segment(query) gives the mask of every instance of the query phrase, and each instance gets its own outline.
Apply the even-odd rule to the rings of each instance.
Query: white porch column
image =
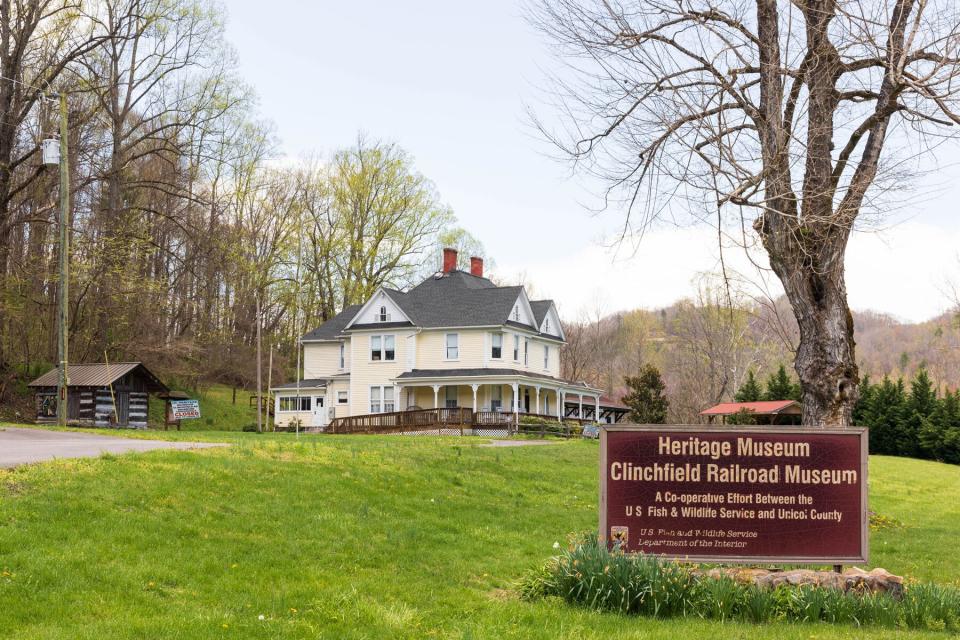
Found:
[[[275,394],[274,397],[274,405],[275,403],[274,412],[274,416],[279,416],[280,396]]]
[[[579,402],[578,403],[578,417],[583,420],[583,395],[582,393],[578,395]]]
[[[511,385],[513,397],[513,412],[518,414],[519,410],[519,383],[515,382]]]
[[[435,385],[437,384],[433,385],[432,386],[434,393],[434,408],[438,409],[439,408],[438,399],[439,390],[441,387],[441,385]]]
[[[562,390],[558,388],[557,391],[557,396],[558,400],[557,405],[557,411],[558,419],[561,423],[564,417],[565,405],[564,398],[564,394]]]
[[[473,399],[472,409],[475,413],[477,410],[477,396],[478,392],[479,384],[473,383],[475,384],[471,384]]]
[[[600,397],[598,394],[595,398],[595,411],[594,422],[599,423],[601,422],[600,413]]]
[[[539,414],[541,410],[540,401],[540,391],[541,387],[539,385],[534,387],[535,389],[535,409],[534,413]]]

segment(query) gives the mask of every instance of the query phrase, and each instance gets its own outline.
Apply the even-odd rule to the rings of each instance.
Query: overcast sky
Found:
[[[543,85],[543,69],[552,63],[540,36],[524,21],[519,1],[491,0],[470,3],[445,0],[408,0],[404,2],[297,2],[293,0],[225,0],[228,13],[227,35],[239,54],[242,76],[258,91],[262,114],[274,122],[285,153],[291,157],[328,152],[355,142],[358,132],[398,143],[414,156],[417,168],[435,184],[464,227],[480,239],[506,278],[524,274],[538,297],[553,297],[566,317],[599,305],[607,311],[665,305],[692,294],[697,273],[718,270],[717,232],[701,227],[654,229],[635,249],[605,249],[622,220],[615,211],[593,216],[584,205],[591,200],[587,187],[548,155],[548,148],[530,131],[525,107],[541,107],[537,86]],[[854,309],[874,309],[916,322],[945,311],[947,283],[960,278],[960,222],[956,213],[960,195],[960,149],[938,152],[939,166],[910,210],[901,210],[885,231],[854,234],[847,256],[849,298]],[[745,256],[732,250],[725,253],[729,265],[756,279]]]

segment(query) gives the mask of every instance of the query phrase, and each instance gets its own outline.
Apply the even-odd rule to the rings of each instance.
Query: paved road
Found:
[[[59,458],[95,457],[105,452],[114,453],[138,452],[159,449],[188,449],[227,446],[219,443],[175,442],[124,438],[76,432],[63,432],[7,427],[2,427],[0,431],[0,468],[7,468],[29,463],[39,462]]]

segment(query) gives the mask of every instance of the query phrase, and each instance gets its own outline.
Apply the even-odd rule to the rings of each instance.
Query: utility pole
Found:
[[[59,97],[60,135],[60,155],[59,162],[60,182],[59,263],[58,357],[59,361],[58,395],[57,414],[59,427],[66,426],[68,414],[68,386],[69,382],[67,373],[68,357],[68,321],[69,249],[70,203],[68,153],[68,120],[67,97],[65,92],[60,92]]]
[[[257,361],[256,366],[257,392],[257,432],[262,433],[262,380],[261,365],[262,361],[261,348],[261,308],[260,293],[257,291],[256,298],[256,357]]]
[[[270,432],[271,429],[270,416],[271,407],[273,406],[271,393],[272,383],[273,343],[271,339],[269,354],[268,364],[266,397],[267,401],[265,422],[266,420],[266,431]]]

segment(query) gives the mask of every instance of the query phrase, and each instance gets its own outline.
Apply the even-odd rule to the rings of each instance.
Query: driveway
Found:
[[[221,443],[176,442],[125,438],[75,432],[65,432],[7,427],[0,427],[0,468],[8,468],[24,464],[39,462],[59,458],[96,457],[105,452],[118,454],[123,453],[148,451],[158,449],[175,449],[179,450],[225,446]]]

